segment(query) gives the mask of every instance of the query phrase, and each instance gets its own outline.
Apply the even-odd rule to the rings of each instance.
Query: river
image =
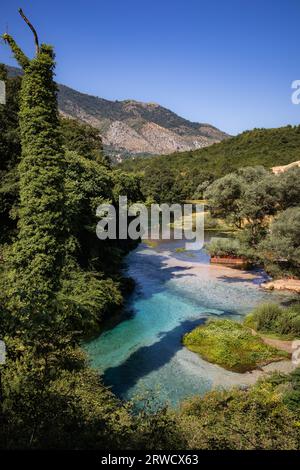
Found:
[[[282,300],[284,295],[263,291],[258,285],[266,279],[265,273],[258,271],[248,273],[209,264],[209,257],[204,250],[197,252],[179,252],[183,245],[183,241],[159,242],[156,247],[151,248],[143,243],[126,257],[127,273],[138,283],[134,293],[128,300],[121,322],[86,345],[93,366],[103,373],[104,383],[112,388],[116,395],[124,399],[133,399],[140,400],[150,395],[159,403],[166,403],[176,406],[181,400],[196,394],[202,394],[214,387],[227,387],[246,384],[245,374],[237,374],[208,363],[182,346],[181,339],[183,335],[208,318],[224,316],[238,320],[261,302]]]

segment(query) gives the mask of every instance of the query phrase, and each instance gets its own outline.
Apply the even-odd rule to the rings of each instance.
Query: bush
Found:
[[[245,324],[254,328],[255,330],[270,333],[274,333],[279,335],[293,337],[300,336],[300,303],[287,308],[281,307],[275,304],[263,304],[256,308],[245,320]]]
[[[208,252],[211,256],[243,256],[245,251],[242,247],[239,241],[235,239],[225,238],[215,238],[208,244],[207,244],[206,248]]]
[[[233,389],[229,391],[225,390],[211,391],[203,397],[195,397],[184,402],[181,408],[180,419],[181,428],[186,437],[189,449],[197,449],[223,450],[228,449],[237,450],[272,449],[276,450],[299,449],[299,413],[296,408],[292,409],[279,391],[280,386],[273,386],[264,380],[248,390],[241,390]]]

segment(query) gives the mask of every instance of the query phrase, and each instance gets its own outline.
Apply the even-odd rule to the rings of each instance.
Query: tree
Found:
[[[21,318],[37,322],[42,330],[42,322],[54,312],[53,305],[55,293],[59,287],[59,281],[64,252],[64,214],[63,216],[65,156],[61,144],[56,96],[57,88],[53,80],[54,64],[54,55],[52,47],[44,44],[36,47],[37,55],[32,59],[27,58],[11,36],[4,33],[3,38],[11,49],[24,72],[20,95],[20,107],[19,118],[22,152],[21,159],[18,167],[20,195],[18,237],[8,258],[10,269],[8,276],[10,305],[19,322]],[[22,10],[20,14],[24,17]]]
[[[70,151],[74,151],[79,154],[88,159],[94,160],[98,163],[110,168],[109,160],[103,155],[103,151],[102,140],[99,134],[99,131],[91,126],[72,119],[62,118],[60,124],[62,135],[63,144],[64,148]]]
[[[242,220],[241,213],[240,200],[243,190],[243,179],[234,174],[229,174],[217,180],[208,187],[204,194],[205,199],[209,199],[209,204],[212,209],[212,214],[222,218],[226,218],[233,223],[239,228],[241,228]]]
[[[265,239],[260,244],[258,248],[261,256],[265,259],[272,263],[285,265],[287,269],[290,268],[296,273],[300,274],[300,207],[292,207],[279,214],[270,227],[269,233]]]
[[[275,215],[279,207],[280,199],[280,190],[277,177],[273,175],[268,174],[259,180],[248,184],[245,184],[243,193],[240,202],[240,216],[246,223],[245,228],[245,232],[247,232],[248,242],[251,246],[256,246],[266,234],[266,229],[269,223],[268,216]]]
[[[212,211],[212,215],[223,217],[238,228],[244,228],[242,235],[241,241],[251,246],[256,246],[265,234],[268,223],[268,216],[274,215],[280,207],[281,196],[281,192],[278,178],[270,173],[262,167],[246,167],[240,169],[234,173],[229,174],[211,184],[205,192],[205,196],[209,201]]]
[[[281,192],[281,209],[286,209],[290,207],[300,206],[300,167],[294,167],[281,174],[277,176],[278,180],[278,184]]]

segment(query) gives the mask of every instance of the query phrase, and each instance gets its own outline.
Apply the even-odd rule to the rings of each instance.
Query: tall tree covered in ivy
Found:
[[[63,214],[64,200],[64,182],[65,160],[60,137],[57,103],[57,88],[53,79],[54,69],[54,53],[51,45],[39,44],[34,28],[29,24],[35,35],[36,45],[36,56],[32,59],[28,58],[10,35],[4,33],[3,38],[10,47],[16,59],[24,71],[20,95],[20,107],[19,118],[22,153],[18,168],[20,193],[18,237],[14,244],[8,257],[10,269],[8,275],[10,307],[19,321],[39,324],[42,328],[54,311],[54,297],[58,288],[59,276],[63,260],[64,218]]]

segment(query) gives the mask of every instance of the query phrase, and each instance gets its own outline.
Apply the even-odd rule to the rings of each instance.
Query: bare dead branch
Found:
[[[39,41],[37,33],[35,29],[29,20],[25,15],[22,9],[20,8],[18,9],[19,13],[23,19],[29,27],[31,30],[34,36],[34,38],[36,49],[36,54],[37,56],[40,50],[39,47]]]

